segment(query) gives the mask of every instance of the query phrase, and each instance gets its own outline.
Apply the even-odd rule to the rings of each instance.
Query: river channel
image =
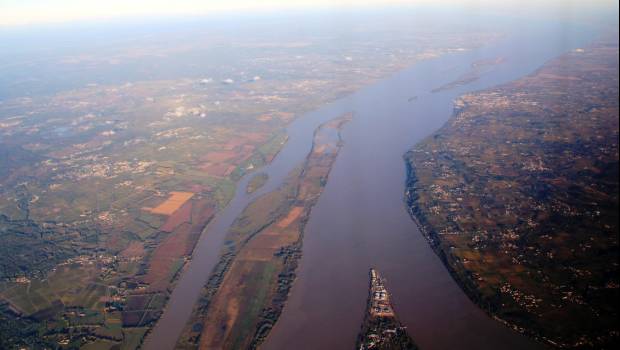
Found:
[[[461,94],[494,86],[527,75],[555,56],[584,45],[595,36],[592,30],[571,31],[568,36],[564,24],[524,24],[519,33],[511,33],[489,45],[472,51],[460,52],[417,63],[410,68],[296,119],[288,128],[289,141],[273,162],[261,170],[270,175],[267,184],[252,195],[246,195],[245,187],[252,176],[246,176],[240,181],[234,198],[207,227],[196,246],[192,259],[178,280],[164,313],[144,344],[145,349],[172,349],[189,316],[203,286],[216,263],[228,228],[248,203],[260,195],[277,188],[292,169],[301,163],[311,149],[313,130],[322,123],[349,111],[355,112],[354,120],[346,125],[343,131],[344,145],[333,167],[327,184],[306,227],[298,275],[282,315],[264,344],[264,349],[352,349],[363,318],[366,303],[369,267],[376,267],[386,279],[399,317],[420,347],[426,350],[459,348],[470,349],[514,349],[541,348],[539,344],[514,332],[488,316],[469,300],[434,253],[409,216],[403,202],[405,175],[403,153],[443,125],[451,117],[454,99]],[[502,57],[505,61],[486,71],[475,83],[433,93],[433,89],[455,80],[470,70],[474,61]]]

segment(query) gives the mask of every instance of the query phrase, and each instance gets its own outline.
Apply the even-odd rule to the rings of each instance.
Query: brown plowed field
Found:
[[[293,207],[285,218],[278,222],[277,226],[281,228],[285,228],[288,226],[298,218],[305,208],[301,206],[296,206],[298,207]]]
[[[187,223],[184,223],[168,236],[155,250],[152,255],[147,273],[143,280],[149,284],[149,291],[165,291],[170,281],[170,274],[175,262],[181,257],[185,255],[187,242],[190,237],[191,225]]]
[[[146,276],[144,278],[144,282],[149,283],[149,291],[165,291],[169,285],[172,272],[176,262],[182,257],[191,255],[194,247],[202,231],[215,212],[211,202],[205,199],[200,199],[185,203],[182,208],[176,211],[160,229],[165,232],[169,229],[173,230],[157,247],[152,254]]]
[[[170,197],[156,207],[154,208],[143,208],[148,211],[154,214],[171,215],[177,210],[187,201],[195,195],[191,192],[178,192],[174,191],[170,193]]]
[[[172,232],[176,228],[183,223],[189,223],[191,220],[192,203],[193,202],[189,201],[185,203],[177,210],[171,215],[168,218],[164,224],[159,229],[165,232]]]

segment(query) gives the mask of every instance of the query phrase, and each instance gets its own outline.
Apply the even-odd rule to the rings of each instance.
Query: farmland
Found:
[[[194,194],[190,192],[174,192],[174,191],[170,193],[170,197],[156,207],[154,208],[144,208],[144,210],[148,211],[154,214],[170,215],[174,213],[186,202],[191,198]]]
[[[551,61],[529,76],[496,88],[462,96],[456,101],[454,115],[440,130],[407,153],[408,183],[406,198],[411,214],[437,253],[469,296],[492,315],[509,326],[556,347],[607,348],[618,342],[617,305],[611,301],[619,297],[618,258],[618,35],[616,30],[588,47],[578,48]]]
[[[228,235],[227,247],[223,250],[219,268],[212,276],[204,290],[200,301],[178,344],[181,348],[256,348],[268,334],[281,312],[294,279],[296,266],[301,253],[301,242],[305,225],[327,179],[329,172],[341,146],[339,131],[353,114],[347,114],[320,126],[315,133],[313,147],[302,167],[293,171],[283,186],[258,198],[247,207],[233,225]]]
[[[233,198],[238,180],[272,161],[287,143],[286,126],[299,116],[419,61],[480,46],[496,38],[497,34],[482,30],[459,34],[446,33],[419,38],[400,29],[409,23],[393,23],[384,32],[359,28],[365,35],[345,46],[329,37],[308,34],[306,44],[278,30],[249,32],[249,39],[229,34],[213,35],[213,29],[196,28],[192,36],[173,30],[156,39],[128,36],[100,46],[86,46],[67,51],[39,52],[36,57],[63,73],[48,77],[35,77],[38,66],[27,59],[11,67],[16,84],[0,92],[0,283],[0,323],[14,325],[0,328],[0,339],[10,339],[8,349],[30,344],[51,348],[135,348],[159,317],[178,278],[192,254],[196,242],[212,218]],[[270,259],[262,265],[239,265],[239,271],[276,278],[283,265]],[[308,216],[305,201],[287,217],[279,231],[291,230]],[[295,233],[283,241],[273,238],[267,250],[244,258],[259,261],[270,254],[271,245],[289,244]],[[316,184],[301,183],[301,198],[318,191]],[[262,221],[252,219],[238,234],[240,239]],[[319,177],[327,168],[315,166],[311,178]],[[222,51],[232,58],[223,63],[218,58]],[[266,288],[265,300],[269,301],[273,290]],[[261,177],[252,186],[259,189]]]

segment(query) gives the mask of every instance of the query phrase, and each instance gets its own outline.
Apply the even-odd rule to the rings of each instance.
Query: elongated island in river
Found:
[[[263,342],[280,315],[295,277],[295,272],[301,253],[301,246],[305,224],[327,181],[328,175],[342,145],[340,129],[353,118],[353,113],[347,113],[321,125],[314,131],[313,146],[304,163],[292,171],[283,185],[275,190],[259,197],[247,206],[231,227],[218,264],[203,291],[202,296],[177,344],[179,349],[241,349],[256,348]]]
[[[414,350],[418,348],[409,335],[406,330],[399,321],[392,305],[390,295],[386,288],[384,279],[380,276],[379,272],[372,267],[370,270],[370,278],[369,293],[366,313],[357,344],[356,348],[361,350],[372,349],[382,350],[395,349],[410,349]]]

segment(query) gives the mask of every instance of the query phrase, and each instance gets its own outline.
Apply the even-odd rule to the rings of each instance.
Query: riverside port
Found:
[[[361,350],[372,349],[418,349],[414,342],[398,319],[391,301],[391,297],[386,287],[385,281],[376,269],[370,268],[370,279],[369,292],[366,315],[361,330],[358,340],[357,348]]]

